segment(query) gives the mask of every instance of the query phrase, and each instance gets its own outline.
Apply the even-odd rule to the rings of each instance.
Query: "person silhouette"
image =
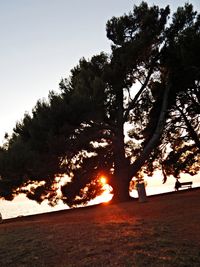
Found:
[[[178,179],[176,179],[175,186],[175,190],[178,191],[181,186],[181,184]]]

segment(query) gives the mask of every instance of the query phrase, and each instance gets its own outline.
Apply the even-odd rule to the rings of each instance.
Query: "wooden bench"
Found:
[[[194,182],[190,181],[188,182],[184,182],[180,183],[179,181],[178,186],[179,187],[175,189],[178,190],[180,188],[186,188],[184,187],[188,188],[192,188],[192,183]]]
[[[194,182],[191,181],[189,182],[185,182],[181,183],[181,187],[185,187],[190,188],[192,187],[192,183]]]

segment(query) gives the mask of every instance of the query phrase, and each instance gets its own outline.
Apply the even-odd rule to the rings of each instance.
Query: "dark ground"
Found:
[[[169,267],[200,267],[200,189],[191,189],[169,194],[149,197],[147,203],[140,203],[136,200],[114,205],[99,205],[91,207],[56,212],[5,220],[0,226],[0,267],[31,267],[35,266],[40,267],[96,266],[104,266]]]

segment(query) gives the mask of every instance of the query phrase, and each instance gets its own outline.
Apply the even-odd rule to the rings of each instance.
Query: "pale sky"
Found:
[[[49,90],[53,90],[58,91],[58,84],[62,77],[68,77],[70,70],[78,63],[79,59],[83,57],[88,58],[103,51],[110,52],[110,42],[106,37],[105,27],[107,20],[114,16],[119,16],[132,10],[134,4],[138,5],[141,1],[123,0],[0,0],[0,109],[0,145],[6,132],[10,133],[16,122],[21,120],[25,112],[30,112],[38,99],[47,98]],[[152,1],[148,0],[149,5],[153,3],[162,7],[170,4],[172,11],[178,6],[182,6],[186,1],[177,0],[163,1],[156,0]],[[193,4],[196,10],[200,11],[200,0],[188,1]]]

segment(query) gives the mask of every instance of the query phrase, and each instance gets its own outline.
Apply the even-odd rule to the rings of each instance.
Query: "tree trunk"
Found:
[[[111,187],[112,185],[114,195],[112,199],[112,203],[115,203],[128,201],[132,199],[130,196],[129,191],[130,179],[128,175],[127,176],[127,171],[126,169],[122,169],[117,173],[115,173],[113,181],[111,183]]]
[[[124,142],[123,119],[120,110],[118,110],[119,115],[118,117],[118,121],[113,142],[114,162],[115,166],[114,167],[115,171],[114,172],[114,176],[110,184],[112,186],[114,195],[112,201],[113,202],[121,202],[130,200],[131,198],[129,194],[129,185],[131,180],[137,173],[142,167],[152,151],[156,146],[161,136],[165,122],[165,116],[167,108],[168,102],[168,97],[170,89],[170,86],[167,84],[165,91],[164,90],[162,105],[159,118],[158,119],[157,126],[154,133],[142,152],[136,160],[131,166],[125,156]]]
[[[123,89],[118,89],[117,102],[118,100],[118,110],[116,111],[117,115],[117,119],[113,140],[114,165],[114,174],[112,179],[110,182],[111,187],[112,185],[114,195],[112,201],[113,202],[119,202],[126,201],[130,200],[129,189],[130,179],[129,170],[130,164],[126,158],[125,155],[124,133],[124,129],[123,112],[124,112],[123,105]]]
[[[110,185],[112,186],[114,195],[112,201],[113,202],[121,202],[130,200],[129,190],[129,186],[131,178],[130,179],[129,171],[130,165],[125,157],[124,142],[124,134],[123,136],[116,138],[116,142],[114,142],[114,160],[115,168],[113,177]]]

